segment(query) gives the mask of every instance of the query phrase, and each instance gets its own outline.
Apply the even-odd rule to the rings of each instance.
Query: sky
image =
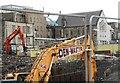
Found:
[[[43,7],[45,12],[55,13],[59,13],[61,11],[62,14],[75,13],[85,12],[92,11],[101,10],[101,9],[103,10],[106,17],[111,17],[118,18],[118,4],[119,0],[0,0],[0,6],[5,5],[11,4],[15,5],[26,6],[34,7],[32,8],[39,10],[43,10]],[[54,17],[53,18],[54,20]]]

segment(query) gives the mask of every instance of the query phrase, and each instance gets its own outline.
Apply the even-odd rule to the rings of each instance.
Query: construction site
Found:
[[[0,36],[1,40],[0,45],[0,71],[1,73],[0,78],[2,83],[19,82],[35,83],[46,82],[71,82],[88,83],[93,82],[91,83],[97,82],[120,83],[120,67],[119,63],[120,57],[120,24],[115,22],[107,22],[107,19],[115,20],[119,21],[120,19],[118,18],[106,17],[103,10],[92,11],[88,12],[76,13],[69,14],[53,13],[36,10],[30,7],[21,6],[13,5],[5,5],[0,7],[1,12],[0,15]],[[49,16],[56,16],[58,17],[56,21],[52,20]]]

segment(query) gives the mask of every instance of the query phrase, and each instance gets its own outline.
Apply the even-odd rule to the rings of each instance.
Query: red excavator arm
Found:
[[[18,34],[20,35],[20,38],[22,42],[24,53],[26,51],[25,42],[23,34],[22,27],[18,26],[18,28],[11,33],[7,38],[7,40],[6,38],[4,45],[5,43],[5,49],[6,53],[10,53],[10,43],[13,38]]]

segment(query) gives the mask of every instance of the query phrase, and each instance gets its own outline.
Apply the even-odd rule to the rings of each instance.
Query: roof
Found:
[[[59,26],[62,26],[62,21],[63,19],[66,20],[66,26],[80,26],[84,25],[84,19],[79,17],[73,17],[63,16],[59,16],[57,20],[57,24],[58,22]],[[99,10],[97,11],[85,12],[81,13],[73,13],[71,14],[78,15],[85,15],[85,13],[86,13],[86,24],[89,25],[89,21],[91,16],[94,15],[100,16],[102,14],[100,13],[104,11],[103,10]],[[94,18],[92,22],[92,25],[96,25],[97,24],[98,18]]]

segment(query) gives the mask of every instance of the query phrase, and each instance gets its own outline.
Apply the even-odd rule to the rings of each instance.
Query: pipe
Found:
[[[55,13],[45,12],[37,10],[24,10],[26,9],[22,10],[18,9],[4,8],[0,7],[0,10],[15,11],[25,13],[32,13],[39,14],[52,15],[65,16],[76,17],[80,17],[85,18],[85,16],[83,15],[79,15],[67,14],[63,14]]]

